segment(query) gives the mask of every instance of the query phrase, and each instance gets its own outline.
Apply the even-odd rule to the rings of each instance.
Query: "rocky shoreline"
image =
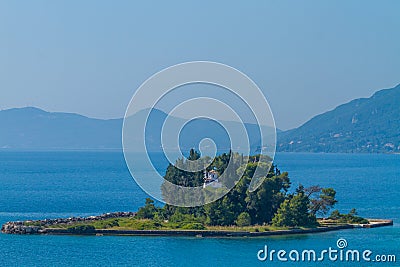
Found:
[[[8,234],[45,234],[49,233],[50,226],[54,227],[58,225],[73,225],[79,223],[86,223],[113,218],[124,218],[133,217],[137,214],[134,212],[114,212],[112,213],[107,213],[97,216],[81,217],[59,218],[55,219],[33,220],[22,221],[8,222],[2,225],[1,232]]]
[[[1,228],[1,232],[7,234],[17,234],[21,235],[38,234],[67,235],[129,235],[152,236],[186,236],[209,237],[250,237],[280,235],[301,234],[317,233],[347,229],[360,228],[373,228],[393,225],[393,221],[384,219],[368,219],[369,224],[348,224],[324,226],[315,228],[305,229],[296,228],[294,229],[259,232],[238,231],[220,230],[126,230],[104,229],[87,229],[84,231],[57,227],[57,225],[69,225],[73,226],[81,223],[81,224],[113,218],[126,218],[133,217],[137,214],[133,212],[115,212],[113,213],[106,213],[98,216],[62,218],[56,219],[34,220],[10,222],[5,223]]]

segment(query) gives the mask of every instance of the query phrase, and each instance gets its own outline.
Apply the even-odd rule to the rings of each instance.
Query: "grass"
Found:
[[[96,229],[128,230],[208,230],[212,231],[253,232],[264,232],[294,229],[287,227],[278,227],[271,225],[263,225],[245,226],[241,227],[233,225],[231,226],[213,226],[205,225],[197,221],[191,221],[175,222],[144,219],[129,218],[123,217],[125,218],[112,218],[108,219],[84,222],[79,222],[72,224],[66,224],[46,225],[45,228],[58,228],[67,229],[79,225],[83,225],[92,226]],[[337,220],[319,220],[320,226],[333,226],[347,224]],[[25,225],[34,226],[40,226],[39,222],[31,221],[33,222],[25,222]],[[309,229],[307,228],[301,227],[300,229]]]
[[[24,224],[26,226],[40,226],[42,225],[41,222],[37,221],[25,221]]]
[[[245,226],[241,227],[232,225],[233,226],[213,226],[203,225],[202,223],[190,221],[182,222],[178,222],[158,221],[146,219],[124,218],[114,218],[110,219],[107,219],[90,222],[83,223],[81,222],[73,224],[66,224],[48,225],[44,227],[49,228],[58,228],[67,229],[77,225],[87,225],[92,226],[96,229],[126,230],[199,230],[222,231],[229,231],[238,232],[242,231],[249,232],[262,232],[282,230],[286,230],[291,228],[283,227],[275,227],[270,225],[264,226],[257,225],[253,226]]]
[[[245,226],[241,227],[233,225],[231,226],[207,226],[207,230],[222,231],[232,231],[237,232],[241,231],[248,232],[264,232],[282,230],[286,230],[290,228],[285,227],[276,227],[271,225],[263,226],[258,225],[250,226]]]

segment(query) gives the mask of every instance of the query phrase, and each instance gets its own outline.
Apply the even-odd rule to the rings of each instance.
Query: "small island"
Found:
[[[152,199],[147,198],[143,207],[139,208],[137,212],[116,212],[82,218],[78,217],[10,222],[3,225],[0,231],[9,234],[110,235],[160,235],[183,236],[212,237],[248,237],[314,233],[355,228],[369,228],[393,225],[393,220],[377,219],[366,219],[358,216],[355,208],[345,215],[336,210],[329,212],[336,204],[336,191],[332,188],[323,188],[317,185],[306,188],[300,184],[294,191],[290,191],[291,183],[287,172],[281,172],[275,164],[268,165],[259,161],[260,155],[246,157],[237,153],[229,152],[216,157],[212,161],[208,158],[204,158],[203,162],[211,162],[203,172],[187,172],[171,164],[167,168],[165,179],[177,185],[190,186],[202,186],[208,190],[221,190],[224,180],[219,174],[225,171],[230,160],[234,159],[235,169],[240,170],[245,174],[236,183],[230,192],[218,200],[202,206],[192,207],[178,207],[166,204],[162,207],[156,205]],[[254,191],[248,189],[257,167],[265,168],[269,170],[259,187]],[[192,149],[187,159],[181,159],[177,162],[181,165],[189,164],[193,161],[200,159],[200,155]],[[163,187],[162,191],[167,197],[168,187]]]

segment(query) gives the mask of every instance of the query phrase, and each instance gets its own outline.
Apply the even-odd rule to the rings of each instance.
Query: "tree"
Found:
[[[228,195],[214,202],[210,203],[205,206],[206,223],[210,225],[220,225],[224,226],[229,225],[233,225],[238,214],[239,214],[235,208],[235,203],[231,201]]]
[[[329,215],[329,219],[337,220],[341,218],[341,215],[339,211],[338,210],[334,210],[333,212],[332,210],[330,217]]]
[[[241,227],[246,226],[252,225],[251,224],[251,218],[249,214],[250,213],[245,212],[241,212],[243,213],[240,213],[235,222],[236,222],[236,225]]]
[[[336,203],[336,191],[331,188],[322,188],[316,185],[305,189],[301,184],[292,195],[288,193],[291,183],[287,172],[281,172],[274,164],[259,160],[262,155],[244,156],[231,151],[217,156],[212,160],[208,157],[200,157],[199,153],[192,148],[187,159],[183,158],[178,159],[174,165],[169,164],[164,179],[176,185],[191,187],[203,185],[204,171],[197,171],[207,165],[207,170],[216,169],[219,173],[219,182],[229,188],[233,187],[231,191],[220,199],[204,206],[185,208],[168,205],[158,209],[151,203],[146,202],[146,206],[138,211],[138,217],[150,218],[155,211],[158,218],[168,220],[176,214],[175,218],[180,218],[178,214],[190,215],[208,225],[233,225],[238,222],[239,216],[248,216],[240,214],[247,213],[250,217],[250,223],[260,225],[271,222],[279,226],[309,226],[316,225],[316,214],[326,214]],[[171,197],[175,201],[180,199],[184,200],[187,196],[175,191],[170,183],[163,183],[162,188],[163,197],[167,202]],[[267,173],[266,177],[256,177],[262,184],[254,191],[250,192],[250,185],[255,175],[255,170],[260,168],[264,171],[261,173]],[[205,190],[201,197],[207,199],[209,191]],[[234,167],[228,169],[228,164]],[[192,169],[196,171],[184,171]]]
[[[137,218],[142,219],[153,219],[157,211],[157,209],[154,204],[154,201],[151,199],[146,197],[145,206],[140,208],[137,213],[136,216]]]
[[[273,218],[272,221],[273,225],[280,227],[289,226],[293,226],[292,217],[290,206],[290,201],[289,199],[285,199],[280,206],[277,212]]]
[[[292,198],[290,200],[290,207],[292,218],[293,225],[291,226],[299,226],[297,227],[306,226],[315,226],[316,224],[316,218],[314,214],[310,214],[308,209],[310,201],[307,195],[303,192],[300,192]]]
[[[324,215],[326,215],[331,208],[333,208],[337,201],[335,198],[336,194],[336,191],[332,188],[322,188],[318,186],[313,186],[309,188],[305,190],[308,194],[309,199],[310,198],[310,210],[313,215],[319,214]],[[313,195],[317,195],[313,198],[311,198]]]
[[[357,212],[356,209],[352,208],[348,214],[339,214],[341,213],[337,210],[334,210],[329,217],[329,219],[336,220],[339,222],[343,223],[362,224],[369,224],[369,222],[367,219],[357,216]]]
[[[270,171],[267,177],[256,191],[251,193],[249,191],[246,198],[247,208],[250,215],[253,223],[257,224],[270,223],[274,215],[285,198],[287,190],[290,186],[290,182],[287,171],[276,176],[278,170],[279,174],[281,172],[273,166]]]
[[[194,161],[200,158],[200,154],[192,148],[189,153],[189,155],[188,159],[192,161]]]
[[[309,213],[309,209],[308,209],[310,201],[308,197],[303,190],[302,187],[299,187],[294,195],[290,198],[285,199],[282,203],[272,221],[275,226],[286,227],[308,227],[317,225],[315,214]]]

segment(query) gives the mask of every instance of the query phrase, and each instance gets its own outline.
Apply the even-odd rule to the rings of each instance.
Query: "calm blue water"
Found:
[[[395,219],[395,226],[373,229],[361,229],[319,234],[283,237],[221,239],[209,238],[141,237],[19,236],[0,234],[0,266],[70,266],[97,265],[104,266],[117,265],[142,266],[312,266],[312,263],[270,262],[258,262],[256,253],[266,245],[271,249],[299,250],[312,249],[317,251],[331,247],[336,249],[336,239],[343,238],[347,239],[349,249],[370,250],[375,254],[395,254],[400,263],[400,182],[400,155],[307,154],[278,154],[275,160],[281,170],[288,171],[294,187],[301,183],[306,186],[316,184],[333,187],[337,190],[338,208],[346,212],[353,207],[358,209],[360,216]],[[112,211],[133,211],[143,204],[146,194],[138,187],[130,176],[121,153],[113,152],[0,152],[0,223],[12,220],[18,220],[91,215]],[[395,263],[334,263],[326,261],[315,265],[324,266],[395,266]],[[164,169],[165,161],[153,154],[157,168]]]

